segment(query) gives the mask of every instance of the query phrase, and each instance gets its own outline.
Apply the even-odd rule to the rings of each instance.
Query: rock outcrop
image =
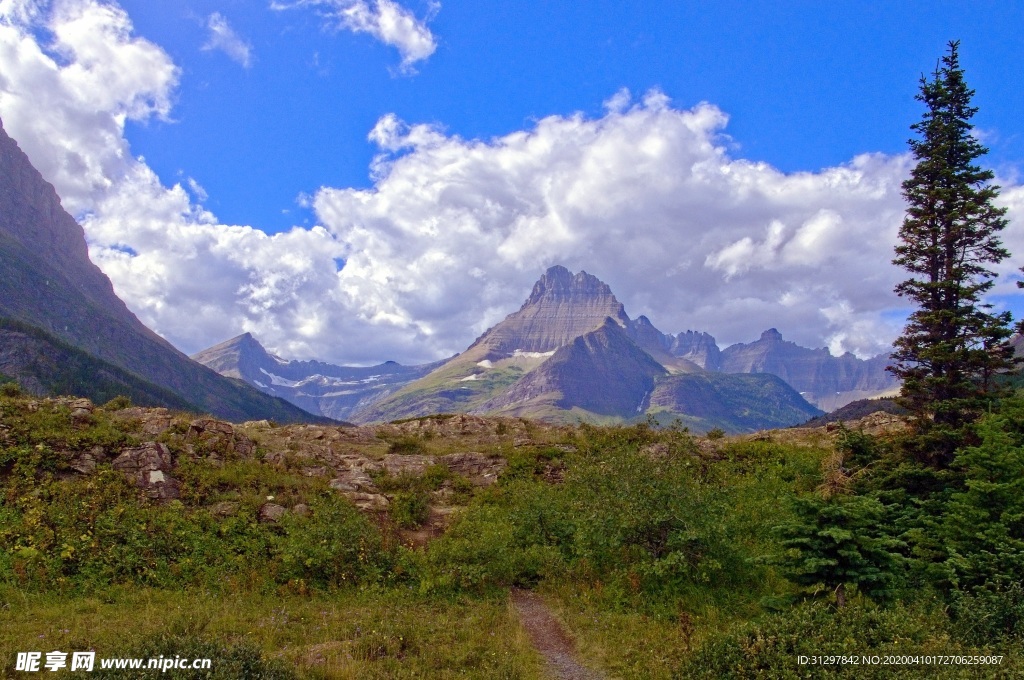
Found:
[[[170,450],[165,443],[147,442],[140,446],[124,449],[112,463],[113,468],[123,473],[150,497],[159,500],[177,499],[180,494],[180,483],[171,476],[174,463]]]

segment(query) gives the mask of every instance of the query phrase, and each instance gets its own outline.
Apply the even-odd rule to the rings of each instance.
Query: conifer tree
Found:
[[[993,375],[1012,367],[1012,351],[1008,345],[1010,314],[996,313],[981,298],[992,287],[994,274],[989,268],[1010,255],[1002,246],[998,233],[1007,226],[1006,209],[993,205],[1000,188],[990,183],[994,174],[975,163],[987,150],[972,133],[972,118],[978,110],[970,104],[975,92],[967,87],[958,54],[959,42],[953,41],[930,81],[922,77],[917,99],[927,106],[921,120],[910,127],[920,136],[908,142],[917,163],[902,188],[908,206],[893,262],[912,274],[894,290],[917,305],[901,337],[896,342],[891,371],[903,381],[901,401],[916,416],[918,429],[934,463],[947,464],[962,439],[963,427],[976,419],[995,389]]]

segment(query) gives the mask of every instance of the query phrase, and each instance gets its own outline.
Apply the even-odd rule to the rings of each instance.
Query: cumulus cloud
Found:
[[[440,8],[440,2],[430,2],[430,12],[426,20],[419,19],[408,9],[393,0],[375,0],[371,3],[364,0],[275,0],[270,7],[279,10],[293,8],[308,7],[317,9],[335,30],[347,30],[358,33],[367,33],[383,43],[397,48],[402,58],[401,66],[402,72],[411,73],[415,63],[426,59],[436,51],[437,45],[436,39],[427,26],[427,22]]]
[[[116,5],[92,0],[59,0],[53,3],[8,1],[0,5],[0,109],[5,125],[45,177],[59,187],[64,206],[76,214],[89,207],[94,197],[111,190],[133,161],[122,133],[126,119],[167,118],[180,71],[158,46],[131,36],[132,25],[126,13]],[[42,45],[33,31],[42,28],[50,32],[52,40]]]
[[[251,53],[252,49],[250,44],[239,36],[232,28],[225,17],[218,12],[214,12],[207,19],[208,38],[202,49],[207,50],[218,50],[223,52],[234,61],[245,68],[250,68],[252,61]]]
[[[769,165],[731,157],[723,134],[728,116],[710,103],[684,109],[674,107],[664,94],[653,90],[635,102],[625,90],[608,99],[605,116],[591,120],[579,114],[541,119],[533,128],[490,140],[465,140],[428,125],[408,125],[393,115],[383,116],[368,136],[383,152],[375,162],[376,186],[367,190],[323,188],[313,202],[321,223],[347,245],[343,280],[353,298],[419,324],[440,353],[463,348],[469,338],[517,307],[540,271],[554,263],[591,272],[609,283],[632,315],[646,314],[664,331],[709,330],[724,343],[753,340],[765,328],[776,326],[788,337],[808,345],[868,355],[885,349],[899,330],[886,320],[902,304],[891,291],[900,274],[890,263],[903,208],[899,185],[909,168],[909,158],[867,154],[816,173],[783,173]]]
[[[168,116],[180,71],[160,47],[132,35],[131,20],[117,5],[97,0],[60,0],[56,2],[0,2],[0,113],[5,127],[48,181],[54,184],[66,208],[81,220],[89,241],[91,257],[113,281],[116,290],[141,320],[189,353],[248,329],[282,352],[313,356],[334,344],[333,330],[324,309],[344,308],[332,299],[330,290],[338,286],[335,260],[343,247],[324,229],[297,229],[271,236],[251,227],[224,225],[192,200],[181,184],[166,188],[142,159],[132,157],[123,133],[126,120]],[[205,200],[205,190],[190,177],[186,183],[200,201]],[[40,42],[40,34],[53,36],[51,42]]]
[[[139,318],[189,353],[248,330],[281,356],[351,362],[435,360],[465,348],[475,337],[520,305],[542,270],[555,263],[591,272],[609,283],[633,317],[645,314],[666,333],[692,329],[712,332],[722,344],[753,340],[768,326],[805,345],[868,354],[884,350],[895,336],[903,303],[891,291],[903,274],[889,263],[903,212],[900,183],[911,167],[909,157],[865,154],[818,172],[788,173],[737,156],[725,132],[729,117],[712,104],[678,108],[658,90],[635,99],[627,90],[611,95],[602,116],[552,115],[525,129],[492,139],[464,139],[435,125],[409,123],[385,114],[367,135],[378,150],[371,189],[323,188],[309,198],[321,226],[268,235],[253,227],[222,224],[202,206],[204,192],[194,180],[168,187],[128,147],[123,135],[126,120],[169,116],[180,71],[159,47],[133,35],[130,20],[117,6],[100,0],[63,0],[53,3],[0,0],[0,110],[5,126],[84,224],[92,256]],[[1012,253],[1024,253],[1024,187],[1005,181],[1002,197],[1012,222],[1003,239]],[[1001,265],[998,293],[1018,295],[1010,280],[1015,264]]]

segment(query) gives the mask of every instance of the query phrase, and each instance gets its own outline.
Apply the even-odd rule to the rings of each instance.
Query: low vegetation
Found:
[[[502,421],[487,434],[396,434],[398,427],[454,424],[453,418],[386,426],[364,444],[370,456],[443,456],[470,450],[507,461],[496,484],[475,484],[436,461],[414,473],[374,473],[374,483],[391,501],[386,512],[360,511],[322,477],[306,475],[293,457],[271,455],[266,443],[243,455],[185,438],[191,416],[173,414],[171,426],[156,438],[175,454],[180,493],[173,501],[151,499],[120,472],[103,463],[88,475],[74,469],[83,452],[138,447],[151,437],[123,399],[76,416],[66,400],[33,400],[7,384],[0,392],[0,657],[11,674],[17,650],[95,649],[99,656],[208,655],[221,661],[216,677],[542,677],[542,666],[508,604],[509,587],[540,591],[571,632],[583,661],[616,677],[772,677],[798,674],[799,655],[1003,655],[998,673],[1021,673],[1024,542],[1020,527],[1024,399],[1007,399],[977,426],[977,445],[962,450],[951,468],[937,471],[902,454],[907,433],[870,436],[851,428],[782,431],[749,437],[696,438],[681,427],[537,427]],[[439,493],[457,508],[442,535],[416,548],[403,540],[404,532],[427,524]],[[270,428],[265,439],[301,457],[286,428]],[[865,677],[916,676],[921,667],[866,670]],[[274,521],[261,520],[261,509],[271,502],[295,509]],[[936,677],[960,677],[963,667],[928,667]]]

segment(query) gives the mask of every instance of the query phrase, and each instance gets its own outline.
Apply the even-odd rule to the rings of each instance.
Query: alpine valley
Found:
[[[520,309],[484,333],[463,352],[439,363],[410,367],[391,362],[372,367],[345,367],[314,361],[289,361],[268,353],[251,334],[244,334],[192,356],[196,361],[318,414],[359,423],[381,422],[440,413],[465,413],[529,418],[558,423],[620,423],[653,418],[664,425],[677,419],[696,432],[719,428],[727,432],[745,432],[796,424],[855,400],[892,394],[899,385],[886,371],[887,356],[861,360],[851,354],[835,357],[826,349],[806,349],[786,340],[773,328],[754,342],[720,349],[711,334],[688,331],[673,336],[659,331],[644,315],[631,320],[607,284],[586,272],[573,273],[559,265],[544,272]]]

